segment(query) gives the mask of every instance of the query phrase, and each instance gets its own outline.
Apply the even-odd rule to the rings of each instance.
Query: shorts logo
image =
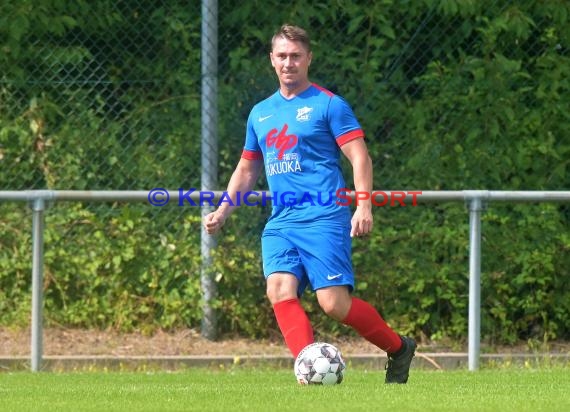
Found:
[[[342,277],[342,274],[339,274],[335,275],[327,275],[327,280],[332,280]]]
[[[305,107],[297,109],[297,113],[296,120],[300,122],[304,122],[310,120],[310,114],[313,110],[314,109],[306,106]]]

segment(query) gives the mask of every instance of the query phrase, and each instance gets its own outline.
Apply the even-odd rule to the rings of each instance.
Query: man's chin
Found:
[[[296,78],[288,78],[286,77],[281,79],[282,84],[286,86],[288,88],[295,88],[301,86],[302,82],[300,79]]]

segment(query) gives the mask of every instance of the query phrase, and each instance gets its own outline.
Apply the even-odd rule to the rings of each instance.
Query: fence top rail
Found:
[[[570,202],[570,191],[505,191],[483,190],[437,191],[405,190],[394,190],[381,189],[372,191],[374,196],[394,196],[407,202],[417,201],[419,203],[457,201],[470,201],[474,199],[478,199],[484,202],[498,201],[511,202]],[[74,190],[38,190],[0,191],[0,201],[18,201],[31,202],[39,200],[44,201],[80,201],[103,202],[146,202],[151,203],[151,197],[156,189],[149,190],[98,190],[94,191]],[[190,199],[201,204],[209,205],[210,201],[218,202],[225,192],[219,190],[213,191],[194,189],[176,189],[168,190],[162,189],[161,196],[168,196],[170,202],[177,202]],[[265,196],[272,196],[272,192],[264,190],[250,191],[247,198],[253,201],[260,200]],[[346,192],[344,196],[354,198],[354,192]]]

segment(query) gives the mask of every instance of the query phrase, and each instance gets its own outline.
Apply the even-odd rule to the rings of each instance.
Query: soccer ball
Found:
[[[300,352],[295,361],[294,366],[294,372],[298,382],[304,385],[330,385],[339,384],[342,382],[346,365],[342,357],[341,351],[331,344],[323,342],[317,342],[308,345]]]

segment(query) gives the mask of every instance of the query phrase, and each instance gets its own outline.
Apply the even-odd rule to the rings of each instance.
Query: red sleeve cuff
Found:
[[[341,146],[352,140],[359,138],[363,138],[365,137],[364,133],[362,129],[357,129],[352,131],[351,131],[344,134],[340,136],[336,139],[338,145]]]
[[[244,149],[243,149],[241,157],[248,160],[261,160],[263,159],[263,155],[261,152]]]

